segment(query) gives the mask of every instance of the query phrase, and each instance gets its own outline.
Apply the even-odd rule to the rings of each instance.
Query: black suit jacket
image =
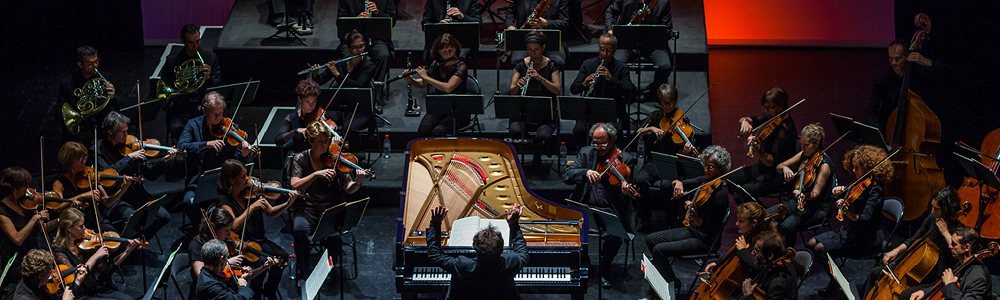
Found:
[[[556,29],[566,31],[569,27],[568,1],[564,0],[551,0],[553,1],[541,17],[547,20],[548,26],[544,29]],[[519,29],[527,20],[528,16],[535,10],[540,0],[514,0],[506,13],[505,24],[508,27],[512,26]]]
[[[487,260],[462,256],[454,257],[442,252],[440,238],[440,223],[431,222],[426,239],[428,246],[428,256],[435,265],[444,269],[452,275],[448,299],[521,299],[515,285],[514,278],[519,271],[528,264],[529,258],[526,242],[519,226],[510,226],[509,234],[512,252],[502,253],[499,260]]]
[[[244,162],[253,160],[250,156],[245,157],[241,156],[242,146],[233,147],[226,144],[219,153],[207,146],[207,142],[215,139],[206,138],[209,129],[205,128],[205,115],[192,118],[188,121],[178,141],[177,147],[188,152],[187,159],[188,174],[192,177],[187,181],[189,185],[197,183],[197,180],[204,171],[220,167],[223,162],[228,159],[239,159]],[[238,125],[234,123],[234,130],[239,129]]]
[[[361,12],[365,10],[365,0],[340,0],[338,8],[338,18],[343,17],[357,17]],[[397,11],[394,0],[370,0],[375,3],[375,4],[379,12],[371,17],[388,17],[393,18],[392,26],[394,27],[396,23]],[[389,48],[391,54],[394,50],[394,46],[391,40],[387,39],[379,39],[384,41]],[[340,38],[342,45],[344,42],[344,38],[342,35]]]
[[[452,6],[459,9],[465,17],[460,20],[452,20],[455,22],[474,22],[481,23],[481,16],[483,9],[482,5],[476,0],[425,0],[425,4],[422,24],[433,23],[437,23],[446,18],[445,1],[450,1]]]
[[[220,277],[204,268],[197,278],[196,289],[196,299],[213,300],[250,300],[253,296],[253,291],[247,286],[239,286],[237,287],[233,284],[221,281]]]
[[[617,0],[605,11],[605,31],[611,30],[613,25],[623,25],[628,24],[642,6],[634,0]],[[669,0],[659,0],[650,13],[644,18],[641,24],[662,25],[666,25],[672,29],[672,18]]]

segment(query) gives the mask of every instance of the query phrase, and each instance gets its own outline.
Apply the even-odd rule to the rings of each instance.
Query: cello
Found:
[[[975,261],[980,261],[985,258],[993,256],[1000,250],[1000,244],[994,241],[989,243],[987,249],[984,249],[975,254],[969,259],[954,270],[954,274],[961,274],[966,269]],[[923,299],[930,300],[945,300],[942,289],[944,288],[943,280],[938,280],[938,281],[929,292],[926,293]]]
[[[990,216],[1000,215],[1000,207],[997,203],[999,191],[973,178],[967,177],[957,191],[961,199],[972,206],[973,213],[968,214],[959,218],[962,223],[977,230],[981,237],[993,240],[1000,239],[1000,218]],[[959,147],[964,148],[977,154],[982,158],[981,162],[996,175],[1000,166],[1000,128],[987,134],[982,143],[981,151],[977,151],[973,148],[959,141]]]
[[[689,300],[706,299],[728,299],[735,292],[739,290],[743,280],[749,276],[752,270],[748,265],[742,263],[736,254],[737,250],[734,244],[717,263],[716,271],[712,273],[708,280],[703,279],[703,283],[697,288],[691,296]],[[783,204],[779,204],[777,212],[767,215],[763,221],[757,223],[746,236],[753,237],[760,233],[767,224],[769,224],[775,220],[783,218],[787,212],[787,208]],[[752,243],[752,237],[747,240]]]
[[[905,205],[903,219],[909,221],[921,216],[925,211],[933,193],[945,186],[943,171],[937,164],[934,152],[941,139],[941,124],[938,118],[925,104],[921,97],[909,89],[911,76],[911,63],[905,63],[903,70],[903,79],[897,106],[890,116],[887,123],[887,133],[891,134],[887,142],[891,149],[901,149],[899,160],[903,162],[895,166],[895,179],[885,187],[887,195],[900,198]],[[911,40],[909,52],[919,51],[931,28],[931,21],[926,14],[921,13],[916,16],[914,22],[919,29]]]

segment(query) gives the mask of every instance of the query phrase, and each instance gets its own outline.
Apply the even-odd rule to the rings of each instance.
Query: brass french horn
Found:
[[[156,90],[158,99],[165,99],[180,95],[192,93],[199,90],[207,80],[207,76],[202,71],[203,60],[199,51],[198,58],[188,59],[180,65],[174,67],[175,79],[172,86],[165,84],[162,79],[157,82]],[[173,102],[169,102],[163,106],[163,110],[169,110]]]
[[[63,103],[61,110],[65,126],[72,134],[76,135],[79,131],[79,126],[82,121],[87,118],[102,111],[112,98],[107,94],[106,87],[109,82],[98,72],[100,76],[89,80],[81,87],[74,90],[74,96],[79,98],[75,105],[67,103]]]

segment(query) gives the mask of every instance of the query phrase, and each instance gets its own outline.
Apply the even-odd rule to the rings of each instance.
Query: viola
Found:
[[[737,250],[734,244],[728,251],[717,263],[717,267],[710,277],[700,285],[690,299],[692,300],[705,299],[726,299],[741,287],[742,281],[748,277],[752,271],[750,267],[742,263],[736,254]],[[763,221],[757,223],[745,236],[748,242],[753,242],[753,237],[757,236],[767,225],[783,217],[787,213],[787,209],[783,204],[779,204],[777,211],[766,216]]]
[[[957,276],[970,266],[973,261],[980,261],[985,258],[991,257],[1000,251],[1000,244],[994,241],[989,243],[986,249],[981,250],[975,254],[967,261],[963,263],[957,268],[952,271]],[[944,300],[945,298],[942,290],[944,286],[943,280],[939,279],[928,293],[926,293],[923,299],[932,300]]]
[[[147,156],[155,157],[159,155],[161,151],[169,151],[175,149],[171,147],[162,146],[158,140],[154,139],[146,139],[145,141],[141,141],[133,135],[128,135],[126,138],[126,142],[118,145],[119,153],[124,156],[128,155],[136,151],[144,149]]]
[[[54,209],[58,209],[64,203],[73,203],[72,200],[61,198],[61,196],[58,192],[50,191],[43,194],[37,192],[32,188],[28,188],[27,194],[18,199],[18,203],[23,209],[34,210],[40,210],[45,208]],[[86,206],[86,201],[82,203]]]
[[[598,161],[596,166],[595,171],[601,174],[609,173],[613,176],[608,176],[608,180],[611,185],[621,187],[622,182],[626,182],[626,178],[631,175],[631,170],[621,159],[621,152],[616,148],[612,148],[605,157],[605,161]],[[629,191],[637,197],[641,197],[636,189],[630,186]]]
[[[321,155],[321,163],[327,168],[332,168],[336,167],[337,171],[344,173],[350,172],[354,170],[364,170],[369,176],[369,180],[377,179],[375,173],[368,169],[361,167],[357,164],[359,160],[355,155],[343,152],[343,150],[338,144],[330,144],[327,152]]]
[[[97,172],[96,173],[97,182],[102,186],[109,188],[114,187],[121,180],[131,180],[141,182],[145,180],[139,176],[139,178],[128,176],[119,176],[116,170],[110,168]],[[75,184],[77,188],[83,189],[87,189],[91,188],[91,184],[95,179],[95,172],[93,167],[86,166],[81,172],[76,175],[76,180]]]
[[[898,148],[883,159],[870,170],[861,176],[853,183],[847,187],[848,193],[844,199],[844,203],[838,209],[838,213],[836,217],[838,221],[844,221],[844,214],[848,207],[862,195],[867,188],[875,182],[870,176],[874,170],[875,170],[899,152]]]
[[[660,129],[671,135],[671,140],[676,144],[682,146],[685,144],[695,145],[690,141],[689,137],[695,133],[690,125],[689,120],[681,109],[675,109],[673,113],[670,116],[664,115],[660,122]],[[693,149],[693,154],[698,157],[699,154],[698,149]]]
[[[226,241],[230,257],[231,256],[243,255],[246,261],[254,263],[263,258],[270,258],[272,256],[262,251],[260,244],[254,241],[245,241],[239,238],[239,236],[234,232],[230,231],[230,238]]]
[[[240,129],[232,128],[234,124],[230,118],[223,118],[221,122],[218,124],[211,126],[211,133],[214,138],[221,139],[225,138],[224,141],[231,146],[239,146],[246,141],[247,136],[246,132]],[[259,155],[259,148],[255,146],[251,146],[250,150],[256,155]]]
[[[974,213],[958,218],[962,223],[977,230],[982,237],[993,240],[1000,239],[1000,206],[998,200],[1000,194],[998,190],[970,177],[966,177],[962,185],[957,192],[963,200],[971,205]],[[959,146],[978,154],[981,158],[980,163],[996,175],[1000,166],[1000,128],[987,134],[982,143],[981,152],[959,141]]]
[[[276,181],[262,182],[255,177],[250,177],[251,184],[248,188],[241,192],[243,199],[249,199],[255,194],[259,194],[270,200],[276,200],[283,194],[295,192],[304,197],[309,195],[304,192],[300,192],[289,189],[282,188],[280,183]]]
[[[819,166],[823,163],[823,155],[818,152],[813,154],[810,158],[801,163],[798,169],[799,180],[796,183],[794,189],[801,191],[800,195],[797,199],[797,208],[800,212],[805,210],[805,189],[814,185]]]
[[[83,251],[92,251],[98,249],[103,245],[108,247],[110,251],[117,251],[122,243],[128,243],[130,239],[122,238],[120,236],[117,232],[109,231],[105,231],[99,236],[91,230],[87,229],[85,232],[85,239],[77,245]],[[146,242],[139,240],[138,248],[144,248],[148,247],[148,242]]]
[[[691,226],[694,218],[698,218],[695,215],[696,210],[702,205],[707,202],[715,190],[720,186],[724,184],[723,178],[745,167],[746,166],[741,166],[722,175],[709,180],[704,183],[700,186],[683,194],[682,197],[694,192],[698,192],[694,200],[693,198],[691,205],[686,210],[683,222],[684,226]],[[695,222],[697,222],[696,226],[700,226],[700,218]]]
[[[337,124],[331,120],[327,119],[325,116],[325,111],[323,108],[317,107],[313,112],[309,113],[304,113],[301,118],[305,124],[309,124],[316,121],[323,121],[327,123],[327,125],[331,127],[331,129],[337,129]]]
[[[71,283],[75,281],[75,273],[78,268],[77,266],[71,267],[60,263],[54,271],[50,274],[48,280],[44,286],[44,292],[48,295],[55,295],[67,283]]]
[[[753,153],[762,142],[781,125],[786,118],[790,117],[787,113],[794,108],[805,101],[805,98],[795,104],[787,108],[783,111],[763,124],[750,131],[759,131],[750,144],[751,146],[747,154],[747,157],[751,158],[755,157]],[[743,136],[741,135],[737,137]]]

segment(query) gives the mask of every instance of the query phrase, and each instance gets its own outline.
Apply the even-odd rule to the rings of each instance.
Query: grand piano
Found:
[[[442,224],[442,250],[451,255],[475,256],[475,251],[470,247],[449,246],[447,234],[454,220],[470,216],[488,219],[503,219],[506,211],[517,202],[525,208],[519,221],[530,252],[529,264],[514,278],[520,293],[557,294],[572,294],[580,299],[587,289],[589,259],[587,255],[587,221],[582,211],[542,199],[525,186],[522,172],[512,145],[495,139],[475,138],[429,138],[413,140],[407,146],[405,171],[400,203],[400,212],[397,220],[396,249],[394,265],[396,289],[404,298],[411,298],[417,293],[444,293],[449,283],[450,274],[435,266],[428,260],[425,231],[429,226],[432,208],[441,204],[451,210]]]

